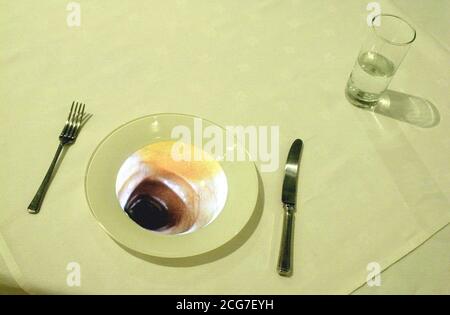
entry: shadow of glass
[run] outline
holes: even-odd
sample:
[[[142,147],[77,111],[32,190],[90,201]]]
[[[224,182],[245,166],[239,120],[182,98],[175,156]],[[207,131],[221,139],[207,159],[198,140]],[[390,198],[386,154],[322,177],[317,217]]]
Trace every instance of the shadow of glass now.
[[[176,267],[187,267],[209,263],[222,258],[230,254],[239,248],[248,240],[255,230],[261,218],[264,206],[264,187],[259,173],[257,170],[258,182],[258,196],[254,211],[251,217],[240,233],[238,233],[235,237],[225,244],[211,251],[196,256],[181,258],[165,258],[150,256],[131,250],[116,242],[119,246],[129,253],[139,258],[149,262],[165,266]]]
[[[438,109],[429,101],[419,97],[390,90],[387,90],[386,92],[379,102],[373,109],[375,113],[417,126],[423,128],[430,128],[439,124],[440,120],[440,115]]]

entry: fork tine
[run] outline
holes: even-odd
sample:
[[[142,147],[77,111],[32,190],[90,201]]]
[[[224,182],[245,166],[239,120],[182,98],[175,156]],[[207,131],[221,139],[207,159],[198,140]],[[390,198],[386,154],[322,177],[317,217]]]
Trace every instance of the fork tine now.
[[[67,119],[67,121],[69,121],[72,114],[75,102],[76,101],[73,101],[71,107],[69,115]]]
[[[64,136],[67,132],[70,126],[71,116],[72,116],[75,103],[75,101],[73,101],[71,106],[70,111],[64,126],[62,131],[61,132],[60,136]]]
[[[79,105],[78,102],[75,102],[75,106],[73,111],[71,111],[71,114],[69,118],[69,125],[64,135],[66,137],[70,136],[74,127],[75,120],[76,114],[78,110]]]
[[[83,120],[85,109],[85,104],[83,103],[81,108],[81,112],[79,117],[78,118],[78,119],[75,132],[74,136],[76,137],[80,128],[81,124]]]
[[[77,122],[76,127],[74,133],[74,137],[76,138],[80,129],[81,125],[82,124],[85,112],[85,105],[84,103],[82,104],[81,113]]]
[[[78,106],[76,114],[73,120],[73,124],[69,137],[74,138],[75,138],[81,122],[82,116],[84,109],[84,104],[80,103],[78,103]]]
[[[80,103],[79,114],[81,117],[82,113],[82,112],[84,104],[82,103]]]

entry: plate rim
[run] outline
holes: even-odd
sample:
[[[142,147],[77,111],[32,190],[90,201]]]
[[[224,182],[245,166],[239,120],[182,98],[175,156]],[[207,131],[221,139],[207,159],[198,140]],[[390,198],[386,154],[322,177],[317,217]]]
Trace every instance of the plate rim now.
[[[163,253],[155,251],[147,251],[131,246],[122,240],[107,227],[103,223],[97,215],[90,199],[88,190],[89,172],[93,164],[94,159],[103,146],[106,141],[112,137],[118,131],[141,120],[163,116],[170,116],[194,119],[196,118],[219,127],[223,130],[227,130],[224,127],[210,120],[196,115],[180,113],[171,113],[165,112],[145,115],[128,121],[115,128],[103,137],[92,152],[84,172],[84,193],[90,212],[95,220],[106,233],[110,237],[121,246],[138,253],[153,257],[168,258],[185,258],[200,255],[214,250],[226,244],[242,231],[250,220],[255,210],[260,191],[258,175],[258,171],[255,162],[250,160],[243,161],[251,171],[253,178],[255,185],[253,197],[251,201],[252,209],[248,209],[248,214],[240,225],[240,227],[235,233],[231,234],[217,242],[213,247],[194,250],[190,254],[173,252],[173,253],[167,252]],[[163,236],[167,239],[171,238],[173,240],[180,236],[196,234],[198,235],[200,231],[205,230],[215,222],[221,216],[219,215],[216,219],[206,226],[197,231],[188,234],[168,235]],[[148,233],[149,231],[144,229],[128,218],[137,229],[141,229]],[[227,196],[227,200],[222,211],[231,206],[228,203],[229,196]],[[249,157],[249,152],[245,149],[247,157]],[[152,236],[161,235],[153,232]],[[229,174],[225,173],[227,177],[227,183]],[[228,187],[228,194],[231,188]],[[235,162],[226,162],[229,163],[237,163]],[[245,197],[251,197],[247,195]],[[210,234],[215,234],[211,232]]]

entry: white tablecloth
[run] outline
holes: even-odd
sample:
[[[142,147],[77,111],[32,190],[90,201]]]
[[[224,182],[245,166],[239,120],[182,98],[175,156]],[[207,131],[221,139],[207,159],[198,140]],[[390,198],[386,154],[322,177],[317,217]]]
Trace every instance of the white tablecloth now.
[[[366,282],[368,262],[377,262],[384,270],[419,246],[450,221],[450,196],[449,51],[426,26],[416,25],[418,37],[391,85],[392,106],[373,113],[350,106],[344,96],[344,87],[366,30],[367,1],[137,1],[128,3],[116,1],[80,1],[82,15],[80,28],[69,28],[66,23],[66,2],[0,2],[1,73],[0,77],[2,168],[0,232],[0,284],[7,288],[19,287],[30,293],[350,293]],[[280,125],[280,155],[282,161],[292,140],[298,136],[305,141],[298,198],[300,202],[295,235],[295,272],[292,278],[280,278],[275,271],[282,217],[280,199],[283,171],[261,174],[264,186],[264,205],[260,220],[255,223],[253,232],[242,245],[219,259],[196,265],[171,264],[145,260],[130,254],[109,238],[94,220],[85,201],[83,181],[89,157],[102,138],[119,125],[136,117],[159,112],[178,112],[195,114],[224,125]],[[41,214],[34,216],[27,214],[26,208],[41,180],[57,144],[57,136],[72,99],[82,99],[94,115],[83,130],[77,143],[69,149],[49,190]],[[67,264],[77,262],[81,268],[82,281],[79,287],[67,286]],[[388,1],[380,1],[382,11],[402,15],[404,11]]]

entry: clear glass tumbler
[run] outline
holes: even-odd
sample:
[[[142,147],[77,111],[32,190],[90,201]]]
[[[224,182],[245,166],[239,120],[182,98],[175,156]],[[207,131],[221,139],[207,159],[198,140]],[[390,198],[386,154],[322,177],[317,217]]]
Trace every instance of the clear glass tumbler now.
[[[372,107],[377,104],[381,96],[386,90],[398,68],[416,37],[416,31],[410,24],[398,16],[387,14],[381,14],[374,17],[371,22],[369,33],[363,44],[347,83],[345,92],[348,100],[353,104],[359,107],[368,108]]]

